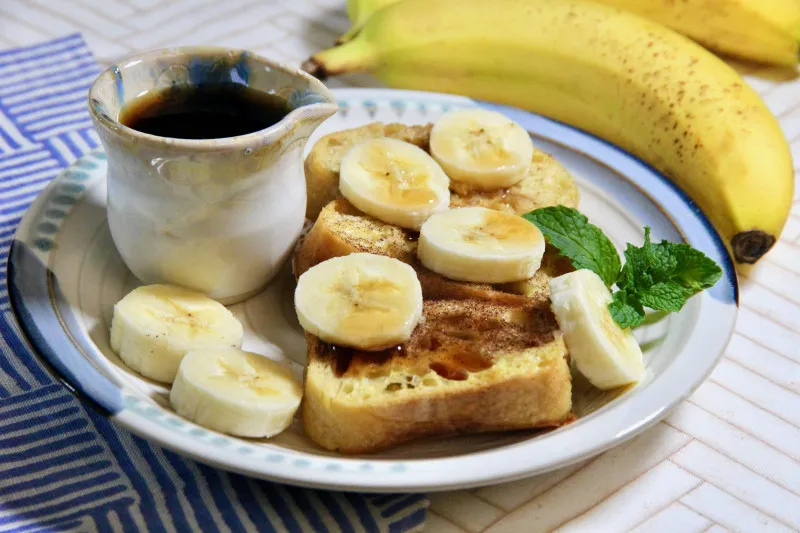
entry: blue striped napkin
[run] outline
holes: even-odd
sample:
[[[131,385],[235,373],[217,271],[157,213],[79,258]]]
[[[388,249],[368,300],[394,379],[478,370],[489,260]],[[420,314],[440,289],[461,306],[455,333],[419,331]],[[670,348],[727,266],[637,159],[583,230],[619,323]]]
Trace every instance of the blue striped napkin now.
[[[309,490],[262,482],[216,470],[155,446],[124,431],[76,399],[39,365],[24,341],[10,309],[5,275],[9,246],[20,218],[37,193],[64,167],[99,144],[86,110],[86,92],[100,69],[79,34],[26,48],[0,51],[0,309],[0,532],[66,531],[183,532],[307,531],[400,532],[421,529],[428,501],[420,495],[367,495]]]

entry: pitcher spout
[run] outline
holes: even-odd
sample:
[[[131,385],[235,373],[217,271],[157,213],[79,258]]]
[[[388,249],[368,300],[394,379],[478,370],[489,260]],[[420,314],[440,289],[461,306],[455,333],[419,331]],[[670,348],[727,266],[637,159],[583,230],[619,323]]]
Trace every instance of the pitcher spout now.
[[[335,97],[323,83],[300,70],[301,86],[295,89],[287,99],[291,112],[283,119],[289,123],[290,131],[295,140],[307,140],[316,128],[320,126],[323,122],[336,113],[339,108]]]

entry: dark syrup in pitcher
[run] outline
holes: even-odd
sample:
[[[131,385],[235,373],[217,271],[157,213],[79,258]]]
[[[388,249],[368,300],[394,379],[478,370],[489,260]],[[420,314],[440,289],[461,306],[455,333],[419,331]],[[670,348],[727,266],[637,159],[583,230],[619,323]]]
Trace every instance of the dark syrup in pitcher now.
[[[290,111],[287,102],[279,97],[241,85],[231,83],[218,85],[178,86],[146,94],[124,107],[119,116],[120,123],[141,132],[162,137],[189,139],[216,139],[248,134],[270,127],[280,121]]]

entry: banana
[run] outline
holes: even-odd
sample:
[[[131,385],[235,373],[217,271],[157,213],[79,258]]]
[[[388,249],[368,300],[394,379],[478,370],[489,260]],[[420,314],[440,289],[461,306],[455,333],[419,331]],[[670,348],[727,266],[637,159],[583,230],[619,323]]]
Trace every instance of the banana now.
[[[691,0],[676,1],[672,0],[595,0],[602,3],[629,11],[664,25],[694,40],[709,49],[722,54],[764,63],[794,67],[797,63],[800,50],[800,0]],[[338,42],[342,43],[350,40],[358,33],[372,13],[401,0],[349,0],[348,5],[348,14],[353,25]]]
[[[797,31],[800,26],[800,0],[702,0],[683,0],[679,2],[672,0],[595,0],[602,3],[627,10],[660,23],[681,33],[710,49],[720,53],[758,62],[793,67],[797,65],[800,48]]]
[[[403,141],[387,138],[371,139],[355,146],[346,152],[341,161],[339,187],[343,196],[360,210],[385,222],[406,228],[417,230],[430,215],[447,209],[450,201],[449,178],[435,161],[421,148]]]
[[[295,293],[295,307],[299,321],[304,330],[329,343],[365,350],[379,350],[398,345],[409,339],[422,314],[422,290],[414,268],[394,258],[364,253],[357,253],[326,260],[309,269],[299,277]]]
[[[179,364],[188,351],[206,347],[240,347],[243,339],[243,327],[228,309],[219,303],[200,293],[169,285],[150,285],[134,289],[114,306],[111,328],[111,346],[126,365],[148,378],[165,383],[172,383],[178,370]]]
[[[545,248],[545,239],[537,227],[519,216],[482,207],[464,207],[431,216],[422,227],[418,242],[417,252],[419,260],[426,268],[451,279],[462,281],[493,283],[504,283],[530,279],[540,267]]]
[[[375,12],[352,41],[314,55],[303,67],[320,76],[356,71],[372,71],[389,86],[459,94],[527,109],[586,130],[624,149],[656,167],[684,190],[709,216],[739,262],[754,263],[772,247],[787,220],[793,195],[793,168],[789,148],[780,127],[759,96],[728,65],[689,40],[654,22],[602,4],[580,0],[436,0],[405,0]]]
[[[346,9],[347,15],[351,23],[351,28],[337,40],[337,44],[341,44],[350,40],[355,36],[371,14],[386,6],[401,0],[348,0]]]
[[[512,186],[524,178],[531,163],[534,149],[530,136],[522,127],[501,113],[480,109],[472,109],[466,108],[446,113],[436,121],[431,131],[430,142],[430,153],[450,178],[479,190],[494,190]]]
[[[550,279],[551,306],[563,335],[571,357],[577,368],[595,387],[605,390],[639,381],[645,373],[642,351],[630,329],[623,330],[614,321],[607,307],[612,299],[611,293],[599,276],[590,270],[582,269]]]
[[[264,356],[234,348],[206,348],[189,352],[181,362],[170,393],[170,403],[178,414],[208,429],[237,436],[258,438],[275,436],[291,424],[302,398],[302,384],[287,367]]]

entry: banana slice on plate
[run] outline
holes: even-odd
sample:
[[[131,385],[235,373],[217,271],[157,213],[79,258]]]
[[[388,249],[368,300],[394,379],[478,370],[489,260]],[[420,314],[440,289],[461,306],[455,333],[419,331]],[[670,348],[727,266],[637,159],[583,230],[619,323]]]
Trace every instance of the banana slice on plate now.
[[[450,201],[449,178],[439,166],[425,151],[414,145],[396,139],[380,138],[367,141],[349,149],[341,161],[339,187],[343,196],[358,209],[385,222],[405,228],[417,230],[430,215],[447,209]]]
[[[275,436],[291,424],[302,397],[302,385],[289,368],[264,356],[234,348],[206,348],[189,352],[182,360],[170,393],[170,403],[178,414],[206,428],[237,436],[258,438]]]
[[[400,344],[407,341],[422,316],[422,292],[420,283],[413,268],[397,259],[365,253],[358,253],[327,260],[311,268],[299,277],[295,294],[295,305],[299,321],[304,330],[330,343],[366,350],[379,350]]]
[[[533,224],[519,216],[482,207],[464,207],[431,216],[421,228],[417,251],[418,257],[425,267],[453,280],[489,283],[503,283],[530,279],[540,267],[545,248],[545,240],[540,230]]]
[[[529,133],[517,123],[500,113],[488,110],[467,108],[448,112],[436,121],[431,131],[430,142],[431,154],[452,180],[466,184],[478,190],[492,190],[508,187],[520,181],[525,177],[532,160],[534,148]]]
[[[170,383],[174,380],[181,360],[188,351],[205,347],[240,347],[243,339],[243,327],[227,308],[201,293],[170,285],[151,285],[136,288],[115,305],[111,328],[111,347],[130,368],[153,380]]]
[[[597,388],[608,389],[640,381],[645,371],[642,351],[630,329],[622,329],[613,319],[607,307],[612,300],[611,293],[599,276],[590,270],[582,269],[549,280],[551,295],[551,305],[571,356],[580,372]]]

